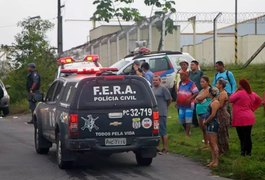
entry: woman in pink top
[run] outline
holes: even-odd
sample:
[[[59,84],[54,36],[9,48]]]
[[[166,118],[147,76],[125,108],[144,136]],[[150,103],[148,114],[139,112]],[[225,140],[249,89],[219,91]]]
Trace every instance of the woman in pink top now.
[[[239,136],[241,148],[241,155],[243,156],[247,155],[251,156],[252,143],[251,138],[251,131],[252,127],[255,122],[255,118],[254,111],[260,106],[262,101],[261,99],[256,93],[252,92],[251,88],[247,80],[243,79],[239,81],[239,87],[237,91],[233,94],[230,97],[230,103],[232,103],[232,125],[236,128],[238,136]]]

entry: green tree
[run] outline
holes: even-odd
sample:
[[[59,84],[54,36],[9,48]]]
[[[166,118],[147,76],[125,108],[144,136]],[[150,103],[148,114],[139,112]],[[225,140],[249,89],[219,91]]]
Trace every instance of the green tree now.
[[[32,62],[36,64],[37,70],[41,76],[41,90],[45,92],[49,84],[51,83],[55,76],[55,70],[56,66],[55,59],[55,53],[54,48],[51,47],[48,40],[47,41],[46,33],[53,28],[53,24],[47,20],[27,18],[17,24],[23,30],[15,36],[15,42],[9,50],[10,54],[8,58],[14,60],[22,65],[19,69],[14,70],[8,74],[7,79],[5,79],[6,84],[12,85],[10,89],[9,88],[9,93],[11,97],[11,103],[18,102],[26,98],[26,88],[27,64]]]
[[[97,7],[97,8],[93,15],[92,19],[96,21],[104,21],[108,22],[112,19],[116,17],[120,22],[120,19],[127,21],[132,21],[139,22],[145,18],[141,15],[141,14],[138,9],[134,8],[131,8],[130,5],[136,1],[132,0],[94,0],[93,4],[98,6]],[[160,9],[160,11],[156,11],[153,13],[157,16],[161,17],[161,21],[155,24],[157,28],[161,33],[160,41],[158,47],[158,51],[161,50],[162,42],[162,22],[167,14],[171,12],[172,13],[176,12],[175,8],[172,6],[175,5],[175,1],[171,0],[144,0],[145,5],[148,6],[152,6]],[[170,18],[166,20],[166,29],[165,34],[172,33],[175,27],[174,26],[174,21]]]

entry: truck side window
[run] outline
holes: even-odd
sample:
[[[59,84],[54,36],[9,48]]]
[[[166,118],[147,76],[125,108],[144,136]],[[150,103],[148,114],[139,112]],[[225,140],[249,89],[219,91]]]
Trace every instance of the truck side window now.
[[[123,70],[123,74],[129,74],[131,71],[133,67],[133,63],[131,64],[130,64]],[[145,61],[146,60],[140,60],[140,68],[141,66]]]
[[[152,72],[156,72],[168,70],[169,68],[168,60],[166,58],[162,57],[161,58],[157,58],[151,59],[149,61],[150,69]]]
[[[131,72],[132,68],[132,64],[130,64],[130,65],[126,67],[123,71],[123,73],[127,75],[128,74]]]
[[[66,86],[62,95],[61,101],[64,103],[70,103],[72,100],[74,96],[74,94],[76,90],[75,85],[77,84],[75,83],[68,83]]]
[[[53,100],[56,101],[59,99],[61,90],[62,90],[63,86],[63,82],[59,81],[58,84],[58,85],[55,92]]]
[[[46,96],[46,101],[49,102],[53,100],[53,96],[57,83],[58,82],[56,82],[52,84],[49,89]]]

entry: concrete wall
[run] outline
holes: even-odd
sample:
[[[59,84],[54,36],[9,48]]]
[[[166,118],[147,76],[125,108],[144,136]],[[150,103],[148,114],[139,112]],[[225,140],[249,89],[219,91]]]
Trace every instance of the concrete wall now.
[[[119,26],[101,26],[90,31],[90,37],[91,41],[85,44],[75,48],[69,50],[64,52],[64,56],[76,56],[76,58],[84,56],[90,53],[98,54],[100,57],[100,61],[103,66],[109,66],[123,58],[136,48],[137,34],[137,28],[136,28],[130,32],[128,40],[129,45],[127,49],[127,42],[126,33],[128,29],[126,25],[124,32],[120,35],[119,40],[119,48],[117,51],[117,35],[121,32]],[[176,25],[176,28],[172,34],[167,34],[164,41],[164,50],[180,51],[180,27]],[[151,51],[157,51],[161,35],[154,25],[152,28],[152,44]],[[140,41],[146,41],[148,45],[149,34],[148,27],[146,25],[140,29]],[[110,48],[108,44],[108,43],[108,39],[110,39]],[[110,55],[108,52],[109,48],[110,50]],[[131,25],[130,28],[134,28]]]
[[[265,41],[265,35],[248,35],[250,36],[245,36],[241,38],[241,43],[243,48],[241,52],[240,53],[241,57],[240,55],[241,62],[246,62],[246,60],[250,58],[253,54]],[[257,56],[253,62],[254,63],[265,63],[265,50],[264,48],[258,56]]]
[[[262,44],[265,40],[265,35],[246,35],[248,36],[243,36],[239,37],[238,42],[238,63],[243,64],[250,58],[253,54]],[[234,62],[234,37],[230,36],[227,37],[218,37],[217,40],[217,51],[216,58],[217,60],[221,60],[226,64],[233,64]],[[200,43],[195,45],[195,54],[194,58],[200,61],[201,64],[206,65],[213,65],[213,40],[212,38],[208,38]],[[264,48],[261,52],[252,63],[265,63],[265,50]],[[187,52],[191,54],[192,54],[193,50],[193,45],[188,45],[190,46],[184,46],[182,49],[183,52]]]
[[[98,27],[97,27],[91,30],[90,33],[90,41],[94,40],[106,35],[114,33],[121,30],[120,26],[112,25],[103,25]],[[130,26],[123,26],[124,29],[128,28]]]
[[[95,44],[93,52],[98,55],[99,53],[101,65],[108,66],[116,62],[121,59],[125,56],[127,55],[136,48],[137,35],[137,31],[135,30],[130,33],[129,38],[129,52],[127,52],[127,44],[126,33],[122,34],[119,39],[119,54],[117,54],[117,40],[116,36],[111,39],[111,44],[110,51],[111,49],[110,57],[108,57],[108,49],[107,40],[101,43],[101,48],[99,47],[99,43]],[[164,49],[169,50],[180,51],[180,34],[179,27],[172,33],[174,34],[168,34],[165,39],[165,45]],[[153,27],[152,30],[152,50],[155,51],[157,50],[160,39],[160,32],[156,29],[158,28]],[[141,41],[145,40],[148,44],[149,33],[148,35],[148,28],[147,26],[143,28],[142,28],[140,32],[140,39]],[[98,36],[99,33],[95,34],[92,34]],[[101,29],[98,31],[102,31],[105,29]],[[91,38],[94,39],[94,37]]]

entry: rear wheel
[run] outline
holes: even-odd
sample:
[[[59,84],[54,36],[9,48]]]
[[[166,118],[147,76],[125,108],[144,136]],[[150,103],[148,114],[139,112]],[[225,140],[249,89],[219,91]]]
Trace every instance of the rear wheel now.
[[[1,110],[3,111],[3,115],[6,116],[9,114],[9,107],[5,107]]]
[[[57,159],[57,163],[59,167],[59,168],[63,169],[67,169],[72,167],[74,162],[75,161],[65,161],[66,155],[64,147],[61,140],[60,133],[57,134],[56,143],[56,149]]]
[[[151,165],[152,161],[153,158],[146,158],[142,157],[141,153],[136,153],[136,160],[138,165],[143,166],[147,166]]]
[[[47,154],[49,151],[50,146],[48,146],[46,145],[51,143],[50,142],[44,138],[41,130],[39,127],[39,125],[35,125],[34,130],[34,137],[35,149],[38,154]]]

